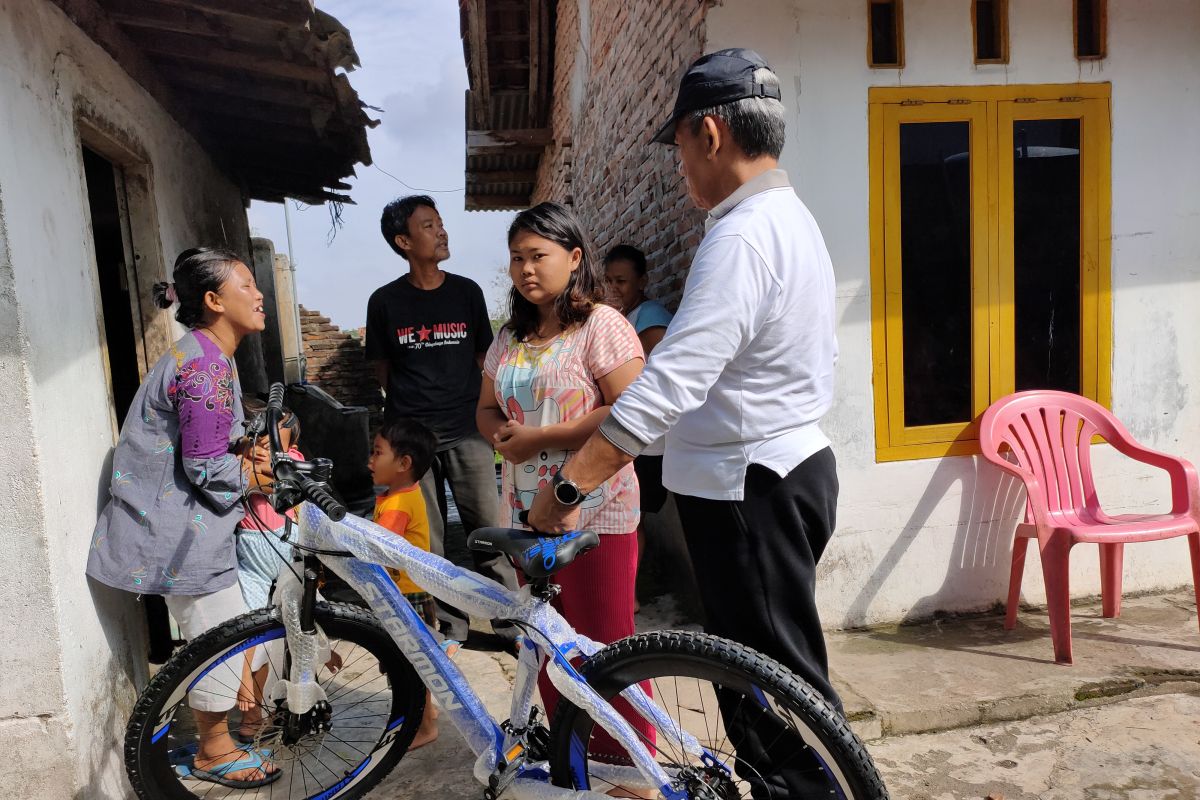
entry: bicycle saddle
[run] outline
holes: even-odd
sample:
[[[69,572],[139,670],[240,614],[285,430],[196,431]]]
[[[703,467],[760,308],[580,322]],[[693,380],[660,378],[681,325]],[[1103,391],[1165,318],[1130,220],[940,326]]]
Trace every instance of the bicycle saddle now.
[[[579,555],[598,546],[599,536],[592,531],[576,531],[558,536],[547,536],[520,529],[490,527],[475,530],[468,538],[468,547],[472,550],[506,555],[514,561],[517,567],[530,579],[546,578],[568,566]]]

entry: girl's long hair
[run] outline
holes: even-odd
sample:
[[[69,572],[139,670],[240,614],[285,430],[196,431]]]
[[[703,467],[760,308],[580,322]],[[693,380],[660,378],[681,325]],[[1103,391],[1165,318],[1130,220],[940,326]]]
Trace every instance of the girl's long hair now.
[[[527,232],[554,242],[569,251],[579,247],[582,253],[581,262],[571,274],[565,289],[554,301],[554,308],[558,321],[564,330],[575,324],[585,322],[595,305],[606,302],[608,290],[601,267],[593,257],[589,243],[576,216],[564,206],[551,202],[544,202],[517,215],[507,232],[510,246],[519,233]],[[537,306],[522,296],[515,286],[509,292],[510,319],[505,323],[518,341],[525,341],[538,330],[540,319]]]

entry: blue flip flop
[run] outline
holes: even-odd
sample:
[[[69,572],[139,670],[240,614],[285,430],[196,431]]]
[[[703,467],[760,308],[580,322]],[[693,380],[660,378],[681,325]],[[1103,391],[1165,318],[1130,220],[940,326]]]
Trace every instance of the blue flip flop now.
[[[263,756],[258,752],[250,749],[240,751],[246,754],[247,758],[219,765],[209,770],[198,769],[193,766],[190,771],[189,777],[236,789],[251,789],[267,785],[279,779],[282,775],[282,770],[278,769],[270,773],[265,773]],[[231,773],[258,768],[266,776],[256,780],[237,780],[226,777]]]

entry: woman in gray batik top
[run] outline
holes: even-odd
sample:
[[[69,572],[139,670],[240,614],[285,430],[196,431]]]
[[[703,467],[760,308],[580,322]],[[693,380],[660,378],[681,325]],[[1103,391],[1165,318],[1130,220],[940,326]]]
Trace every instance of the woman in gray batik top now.
[[[241,392],[232,355],[245,335],[265,329],[263,298],[250,271],[235,253],[203,247],[183,252],[175,262],[173,282],[155,286],[155,300],[163,309],[178,302],[177,320],[191,329],[150,370],[132,402],[114,456],[109,501],[100,516],[91,545],[86,574],[112,587],[141,594],[162,594],[183,635],[189,639],[247,610],[237,584],[234,528],[243,516],[241,499],[255,466],[233,452],[242,428]],[[204,679],[188,695],[200,732],[200,746],[189,768],[193,778],[240,788],[249,788],[276,780],[282,773],[253,748],[234,743],[225,718],[237,699],[228,689]],[[265,661],[264,648],[257,648],[252,661]]]

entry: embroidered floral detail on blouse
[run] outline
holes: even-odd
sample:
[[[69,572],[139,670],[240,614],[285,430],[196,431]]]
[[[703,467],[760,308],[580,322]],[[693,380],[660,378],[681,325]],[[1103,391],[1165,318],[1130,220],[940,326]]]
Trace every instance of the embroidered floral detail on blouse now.
[[[148,571],[145,566],[140,566],[131,571],[132,582],[136,585],[142,585],[143,581],[148,575]]]
[[[131,473],[126,472],[124,473],[119,470],[115,470],[113,478],[113,485],[118,486],[130,484],[132,478],[136,476]]]
[[[223,493],[223,499],[228,500],[232,499],[233,494],[227,491]]]
[[[139,522],[144,525],[148,524],[147,517],[147,512],[144,510],[139,510],[138,512],[139,518]]]
[[[196,514],[189,524],[189,527],[192,528],[195,533],[200,534],[207,532],[207,524],[203,522],[201,514]]]
[[[162,571],[162,575],[165,580],[164,584],[167,588],[173,586],[179,577],[179,573],[177,569],[173,568],[164,568]]]
[[[103,542],[107,540],[108,537],[106,532],[102,532],[98,530],[93,534],[92,547],[94,549],[99,549]]]
[[[160,491],[160,498],[165,498],[171,496],[175,490],[175,486],[173,481],[168,480],[163,486]]]
[[[156,445],[153,452],[156,454],[161,454],[163,453],[174,454],[174,443],[169,439],[160,439]]]
[[[234,391],[233,386],[234,377],[226,365],[219,362],[212,362],[205,365],[201,359],[193,359],[180,367],[175,381],[167,392],[175,402],[180,401],[178,395],[182,392],[182,398],[195,402],[203,402],[207,410],[227,412],[232,411]]]

